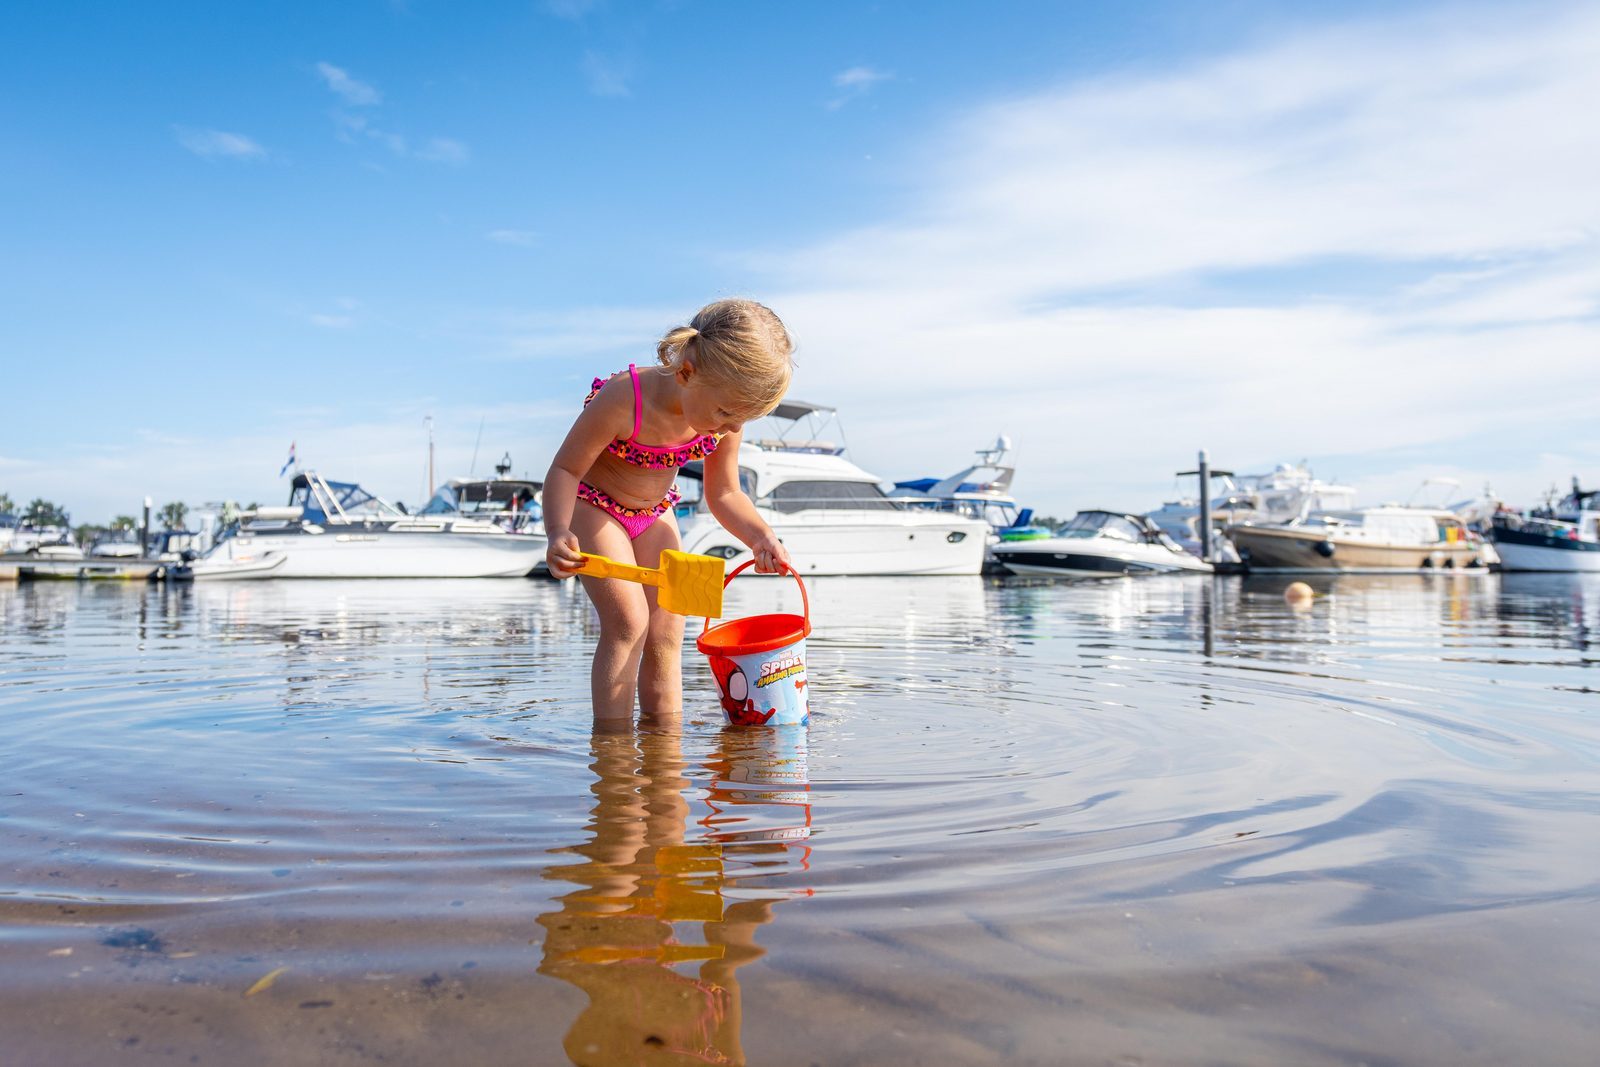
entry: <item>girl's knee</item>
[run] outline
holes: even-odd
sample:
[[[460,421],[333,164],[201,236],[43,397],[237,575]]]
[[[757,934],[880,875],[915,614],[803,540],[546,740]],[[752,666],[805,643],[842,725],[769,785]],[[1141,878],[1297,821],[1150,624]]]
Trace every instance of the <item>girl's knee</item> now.
[[[629,645],[637,644],[651,632],[651,618],[647,606],[642,602],[636,605],[631,604],[615,605],[613,610],[601,614],[601,639]]]
[[[666,643],[681,644],[685,630],[684,617],[657,607],[649,616],[648,625],[648,638],[651,644],[662,644]]]

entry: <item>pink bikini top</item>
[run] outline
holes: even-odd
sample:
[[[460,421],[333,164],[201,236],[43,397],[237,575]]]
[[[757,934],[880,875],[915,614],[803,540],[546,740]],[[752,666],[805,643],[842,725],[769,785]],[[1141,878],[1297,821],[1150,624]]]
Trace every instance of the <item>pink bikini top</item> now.
[[[608,444],[606,450],[629,464],[650,469],[678,468],[689,462],[703,459],[717,448],[721,435],[703,435],[683,444],[667,446],[654,446],[637,443],[642,417],[642,399],[636,366],[630,363],[628,370],[633,384],[635,412],[632,433],[626,440],[617,439]],[[610,379],[595,378],[591,390],[583,402],[586,407]]]

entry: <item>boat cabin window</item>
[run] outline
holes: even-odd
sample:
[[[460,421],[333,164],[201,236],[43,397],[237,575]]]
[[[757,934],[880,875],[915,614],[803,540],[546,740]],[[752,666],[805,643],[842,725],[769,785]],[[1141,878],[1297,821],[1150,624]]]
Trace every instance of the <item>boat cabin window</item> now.
[[[797,480],[782,483],[763,501],[778,512],[792,513],[808,510],[900,510],[899,504],[885,495],[875,483],[830,480],[814,481]]]

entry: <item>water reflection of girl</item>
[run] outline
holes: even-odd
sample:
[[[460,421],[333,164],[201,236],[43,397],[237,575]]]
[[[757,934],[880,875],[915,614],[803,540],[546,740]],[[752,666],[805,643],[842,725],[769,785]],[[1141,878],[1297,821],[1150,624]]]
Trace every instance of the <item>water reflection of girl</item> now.
[[[685,841],[690,806],[678,735],[595,732],[592,739],[595,801],[587,843],[560,850],[578,860],[549,868],[544,874],[580,887],[559,898],[560,908],[539,918],[546,931],[540,973],[565,980],[586,992],[590,1002],[565,1035],[564,1049],[576,1064],[743,1064],[740,1034],[742,1003],[736,969],[765,953],[755,942],[756,928],[772,920],[772,904],[795,890],[767,890],[765,896],[749,897],[753,875],[796,866],[783,861],[792,840],[810,834],[809,786],[804,771],[803,729],[727,731],[709,763],[713,814],[700,822],[711,830],[698,841]],[[775,806],[801,825],[773,838],[738,826],[746,820],[731,809],[734,805]],[[797,869],[806,868],[809,849],[799,846]],[[761,790],[766,778],[781,783],[781,788]],[[799,743],[775,735],[800,735]]]

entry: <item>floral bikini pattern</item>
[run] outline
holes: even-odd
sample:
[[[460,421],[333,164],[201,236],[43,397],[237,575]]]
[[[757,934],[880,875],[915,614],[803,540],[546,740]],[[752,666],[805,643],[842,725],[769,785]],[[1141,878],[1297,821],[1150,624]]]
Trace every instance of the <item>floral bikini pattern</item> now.
[[[607,451],[632,465],[648,469],[677,469],[689,462],[702,459],[715,450],[720,440],[720,435],[703,435],[681,445],[660,447],[639,444],[636,440],[642,421],[642,398],[636,366],[630,364],[628,372],[633,384],[634,398],[634,421],[632,435],[627,439],[615,439],[607,445]],[[639,508],[623,505],[601,489],[580,480],[576,497],[612,516],[620,524],[631,540],[636,539],[660,517],[675,506],[681,498],[676,483],[670,488],[665,498],[655,505]],[[595,378],[583,404],[586,408],[610,379]]]
[[[719,435],[706,434],[678,446],[657,447],[641,445],[632,439],[615,439],[607,445],[607,451],[630,464],[648,469],[660,469],[679,468],[690,462],[703,459],[715,450],[720,440]],[[584,407],[589,404],[609,379],[597,378],[593,380],[591,390],[584,400]],[[639,431],[637,414],[633,434]]]
[[[577,493],[577,498],[619,517],[640,519],[648,517],[653,519],[658,517],[676,505],[682,499],[675,484],[661,503],[643,508],[633,508],[622,504],[609,495],[585,482],[580,482]]]

